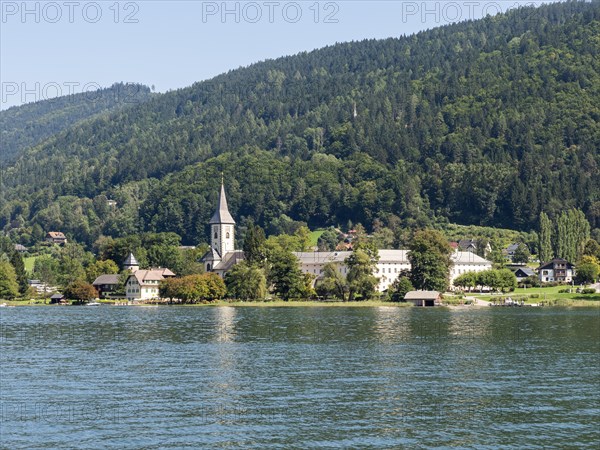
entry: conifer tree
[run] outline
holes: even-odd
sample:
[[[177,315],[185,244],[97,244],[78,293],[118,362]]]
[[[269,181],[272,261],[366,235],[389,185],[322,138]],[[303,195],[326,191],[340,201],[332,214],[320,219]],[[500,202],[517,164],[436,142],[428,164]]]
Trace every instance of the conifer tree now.
[[[548,216],[545,212],[540,212],[539,225],[540,230],[539,237],[539,258],[540,262],[546,262],[552,260],[553,256],[552,245],[552,225]]]

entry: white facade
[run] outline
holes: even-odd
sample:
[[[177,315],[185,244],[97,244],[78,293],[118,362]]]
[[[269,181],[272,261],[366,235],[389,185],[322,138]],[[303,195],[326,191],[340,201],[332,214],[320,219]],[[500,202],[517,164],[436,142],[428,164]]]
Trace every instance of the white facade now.
[[[211,225],[211,247],[215,249],[222,256],[230,252],[234,251],[234,225],[230,224],[219,223]]]
[[[160,282],[166,278],[173,277],[175,274],[168,269],[160,268],[159,269],[143,270],[138,270],[129,276],[125,284],[125,290],[127,301],[140,301],[144,300],[157,299],[160,297],[159,288]]]
[[[479,272],[492,269],[492,263],[473,253],[457,251],[452,254],[453,266],[450,272],[450,284],[452,285],[454,280],[461,275],[468,272]]]
[[[379,250],[379,259],[374,274],[379,280],[378,290],[382,292],[388,289],[398,277],[400,273],[411,269],[407,250]],[[311,274],[317,278],[323,275],[323,268],[328,262],[336,265],[339,272],[345,276],[348,270],[344,260],[353,253],[349,251],[340,251],[338,252],[298,252],[293,254],[299,259],[302,272]],[[470,252],[458,251],[452,254],[453,265],[450,271],[450,285],[458,275],[468,272],[478,272],[492,269],[492,263]]]
[[[575,275],[574,266],[566,260],[557,258],[549,262],[540,266],[539,270],[539,280],[542,282],[564,282],[568,283],[572,282]]]
[[[154,299],[159,297],[159,281],[157,280],[148,281],[148,282],[141,285],[136,279],[136,278],[132,276],[128,280],[126,284],[126,297],[128,301],[134,301]]]

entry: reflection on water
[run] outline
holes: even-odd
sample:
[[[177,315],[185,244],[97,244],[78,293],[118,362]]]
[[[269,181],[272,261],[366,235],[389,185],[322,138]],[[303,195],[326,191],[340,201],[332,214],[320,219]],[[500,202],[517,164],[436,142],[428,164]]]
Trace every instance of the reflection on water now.
[[[311,447],[430,448],[437,447],[540,448],[595,447],[600,438],[600,310],[507,309],[454,310],[383,307],[373,308],[203,308],[177,307],[145,308],[72,308],[13,308],[0,310],[0,448],[254,448]]]

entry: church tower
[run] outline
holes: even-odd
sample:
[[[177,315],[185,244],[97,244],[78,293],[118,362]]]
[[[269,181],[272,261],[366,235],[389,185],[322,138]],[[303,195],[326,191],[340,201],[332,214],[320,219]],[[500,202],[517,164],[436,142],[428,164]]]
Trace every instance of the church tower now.
[[[225,192],[223,181],[222,182],[219,196],[217,209],[211,219],[209,223],[211,227],[211,247],[218,253],[221,258],[224,258],[227,253],[234,251],[234,232],[235,222],[229,212]]]

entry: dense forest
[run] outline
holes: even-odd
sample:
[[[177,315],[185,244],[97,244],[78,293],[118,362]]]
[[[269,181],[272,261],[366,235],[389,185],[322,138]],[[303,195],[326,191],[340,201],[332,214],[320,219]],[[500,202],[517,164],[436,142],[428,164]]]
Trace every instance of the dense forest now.
[[[20,156],[1,170],[0,227],[23,241],[48,230],[62,230],[75,239],[91,244],[102,234],[117,237],[139,232],[177,232],[188,245],[205,240],[205,226],[216,204],[221,171],[225,176],[231,212],[241,224],[250,219],[270,230],[288,219],[307,222],[311,227],[361,222],[369,230],[380,224],[412,228],[449,223],[502,227],[526,231],[537,229],[542,210],[553,220],[570,207],[583,210],[593,229],[600,225],[600,1],[559,3],[515,10],[502,15],[446,26],[405,37],[338,44],[315,51],[255,64],[179,90],[153,96],[147,101],[74,124],[35,146],[17,150]],[[23,106],[5,112],[15,116]]]
[[[137,84],[116,83],[109,88],[86,91],[49,99],[44,99],[18,107],[13,107],[0,112],[0,163],[5,162],[18,156],[20,151],[40,144],[46,139],[84,120],[90,119],[100,114],[147,101],[151,96],[150,88]],[[68,91],[69,86],[62,86],[54,82],[36,89],[35,86],[21,87],[31,90],[33,94],[42,96],[46,93],[64,89]],[[70,86],[73,91],[76,86]],[[22,95],[18,93],[13,95]]]

